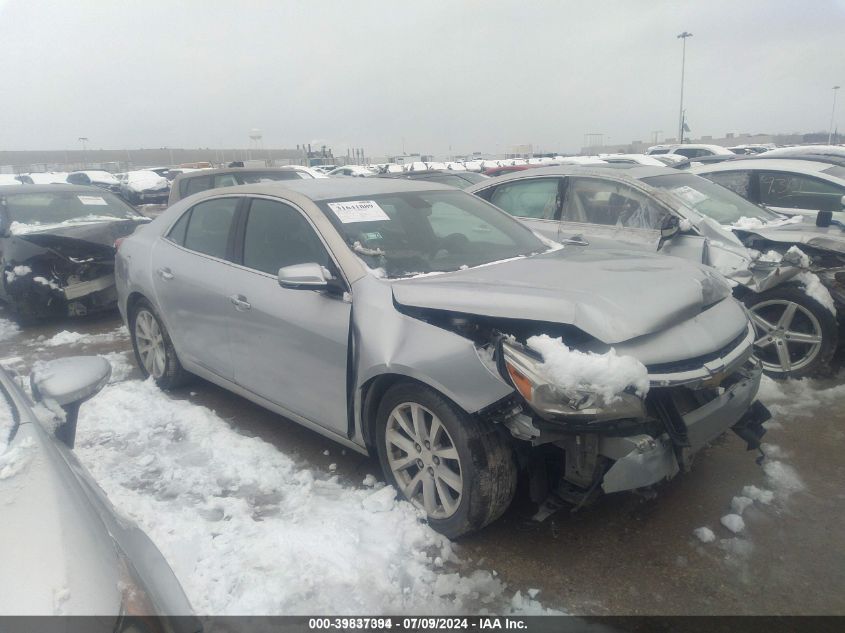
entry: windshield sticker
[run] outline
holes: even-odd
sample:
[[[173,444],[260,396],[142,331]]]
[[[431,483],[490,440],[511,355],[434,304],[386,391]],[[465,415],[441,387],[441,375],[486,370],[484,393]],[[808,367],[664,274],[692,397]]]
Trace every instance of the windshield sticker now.
[[[385,212],[374,200],[360,200],[354,201],[334,203],[328,203],[329,208],[331,209],[342,223],[349,223],[391,220]]]
[[[681,186],[671,189],[671,191],[692,205],[696,205],[707,200],[708,196],[688,186]]]
[[[108,204],[104,198],[97,196],[85,196],[79,195],[77,197],[82,204],[92,206],[107,206]]]
[[[380,232],[369,232],[361,234],[365,241],[376,241],[384,239]]]

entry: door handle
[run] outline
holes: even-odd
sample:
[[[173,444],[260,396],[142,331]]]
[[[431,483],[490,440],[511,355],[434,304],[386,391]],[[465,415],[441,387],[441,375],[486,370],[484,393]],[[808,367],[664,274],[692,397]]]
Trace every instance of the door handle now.
[[[235,306],[237,310],[242,311],[248,310],[251,308],[251,304],[245,299],[247,298],[242,295],[231,295],[230,298],[230,302]]]
[[[169,268],[160,268],[156,270],[160,277],[165,280],[172,280],[174,277],[174,275]]]

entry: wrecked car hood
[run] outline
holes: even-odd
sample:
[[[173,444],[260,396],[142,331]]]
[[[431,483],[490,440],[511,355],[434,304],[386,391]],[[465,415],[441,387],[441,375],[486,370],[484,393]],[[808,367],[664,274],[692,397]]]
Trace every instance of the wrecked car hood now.
[[[795,244],[802,244],[823,250],[833,251],[845,255],[845,231],[838,226],[820,227],[805,220],[804,222],[753,228],[733,228],[737,233],[755,235],[772,242]]]
[[[713,274],[698,265],[675,258],[618,249],[583,249],[567,247],[559,251],[447,273],[392,282],[394,298],[397,304],[412,307],[437,309],[492,317],[531,320],[570,324],[605,343],[617,343],[658,331],[696,316],[704,309],[703,286]]]
[[[56,252],[70,258],[114,257],[114,242],[119,238],[129,236],[139,227],[149,222],[145,220],[118,220],[110,222],[85,223],[76,225],[68,224],[52,227],[48,230],[31,231],[26,233],[15,234],[11,237],[19,242],[23,242]],[[24,253],[19,253],[19,259],[25,259]]]

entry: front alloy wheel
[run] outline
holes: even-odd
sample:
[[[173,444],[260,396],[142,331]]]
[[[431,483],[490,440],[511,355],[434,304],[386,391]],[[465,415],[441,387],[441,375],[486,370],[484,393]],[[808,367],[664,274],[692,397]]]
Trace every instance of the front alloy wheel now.
[[[415,505],[423,509],[430,518],[440,519],[452,516],[460,504],[463,487],[463,479],[459,454],[450,435],[436,415],[416,402],[404,402],[395,407],[390,414],[386,428],[387,459],[393,476],[405,497]]]
[[[808,295],[801,288],[785,286],[773,289],[761,295],[756,295],[746,301],[755,331],[754,354],[761,362],[765,372],[775,378],[796,378],[815,375],[829,370],[829,365],[837,344],[837,320],[830,311]]]
[[[500,516],[510,504],[516,488],[517,472],[509,435],[495,424],[478,416],[471,416],[442,394],[427,386],[413,381],[401,381],[388,388],[380,400],[375,422],[374,435],[379,458],[386,480],[406,499],[426,513],[430,526],[451,539],[482,528]]]

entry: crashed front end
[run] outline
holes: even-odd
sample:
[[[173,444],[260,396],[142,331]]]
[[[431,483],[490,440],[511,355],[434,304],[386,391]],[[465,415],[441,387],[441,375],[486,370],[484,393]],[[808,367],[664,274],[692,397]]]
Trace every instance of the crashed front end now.
[[[534,500],[539,501],[548,491],[579,505],[590,501],[600,494],[646,488],[690,469],[695,453],[731,428],[748,443],[748,449],[757,448],[764,431],[761,424],[770,417],[764,406],[755,400],[761,377],[760,363],[752,359],[753,329],[750,323],[740,335],[716,352],[678,362],[654,364],[647,367],[648,383],[647,394],[628,389],[607,400],[590,388],[561,388],[545,371],[543,357],[526,344],[503,336],[498,342],[495,356],[498,369],[521,396],[498,418],[517,439],[523,440],[540,452],[524,454],[530,471],[537,475],[536,460],[540,456],[543,484],[532,488],[543,490]]]
[[[13,236],[8,243],[4,256],[3,283],[5,298],[20,320],[28,320],[53,317],[82,316],[114,308],[117,298],[114,275],[115,248],[114,241],[135,228],[136,223],[132,222],[131,226],[104,227],[100,235],[92,235],[92,229],[88,229],[86,238],[43,232],[36,232]]]

